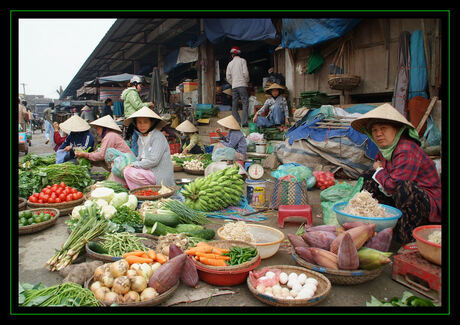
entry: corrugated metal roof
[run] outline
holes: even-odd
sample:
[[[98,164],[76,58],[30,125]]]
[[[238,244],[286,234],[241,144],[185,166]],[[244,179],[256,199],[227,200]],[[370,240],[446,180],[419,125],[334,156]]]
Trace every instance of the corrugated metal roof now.
[[[130,18],[126,19],[117,19],[110,29],[95,49],[82,66],[61,95],[61,100],[70,96],[75,97],[78,89],[82,87],[85,81],[93,80],[97,77],[127,73],[131,73],[136,74],[135,65],[139,70],[147,65],[156,66],[158,58],[158,47],[161,46],[166,55],[170,51],[186,44],[191,39],[199,35],[199,20],[192,18]]]

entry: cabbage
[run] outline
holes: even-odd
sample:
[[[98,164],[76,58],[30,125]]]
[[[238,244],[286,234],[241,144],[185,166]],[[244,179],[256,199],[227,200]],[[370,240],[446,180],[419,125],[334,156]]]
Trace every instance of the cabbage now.
[[[110,219],[117,211],[117,210],[114,206],[110,205],[107,205],[102,208],[101,212],[105,219]]]
[[[93,201],[97,206],[101,209],[106,206],[108,205],[107,201],[106,201],[102,199],[97,199]]]
[[[127,206],[132,209],[135,210],[137,208],[138,202],[137,197],[135,195],[131,194],[129,194],[127,202],[121,205],[122,206]]]
[[[91,192],[91,196],[93,200],[100,199],[107,201],[107,203],[111,203],[110,202],[114,196],[114,190],[109,188],[103,187],[98,187]]]
[[[110,205],[114,206],[113,207],[117,208],[127,202],[128,202],[128,193],[124,192],[119,192],[121,193],[115,193],[111,201],[110,200]]]
[[[71,218],[69,219],[79,219],[80,217],[80,210],[86,209],[86,206],[84,205],[80,205],[75,207],[74,207],[71,214]]]

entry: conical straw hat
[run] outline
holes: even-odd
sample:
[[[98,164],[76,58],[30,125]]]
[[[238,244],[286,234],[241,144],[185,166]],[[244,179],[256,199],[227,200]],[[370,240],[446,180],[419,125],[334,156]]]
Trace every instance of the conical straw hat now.
[[[226,94],[232,96],[232,90],[229,88],[226,89],[222,92]]]
[[[128,118],[123,121],[124,125],[127,126],[132,122],[134,118],[139,117],[146,117],[160,120],[156,128],[160,130],[169,123],[165,121],[151,109],[145,106],[140,109],[134,113]]]
[[[240,130],[240,126],[236,119],[232,116],[234,115],[230,115],[226,117],[217,121],[217,123],[224,127],[226,127],[233,130]]]
[[[285,87],[276,83],[271,84],[266,90],[265,88],[265,93],[270,93],[270,90],[275,89],[279,89],[280,91],[284,91],[285,89]]]
[[[70,118],[63,122],[59,124],[59,126],[64,132],[68,134],[71,132],[81,132],[89,130],[91,127],[87,122],[77,115],[74,115],[70,117]]]
[[[185,121],[178,125],[176,128],[177,131],[188,133],[193,133],[198,132],[198,130],[195,125],[192,124],[189,120],[185,120]]]
[[[371,120],[379,120],[391,122],[395,122],[409,126],[410,128],[414,128],[414,126],[398,111],[391,105],[387,103],[379,106],[351,122],[351,126],[357,131],[362,133],[364,128],[366,128],[368,124]]]
[[[118,132],[122,132],[122,131],[117,124],[110,115],[106,115],[94,121],[89,123],[90,125],[104,127],[111,129]]]

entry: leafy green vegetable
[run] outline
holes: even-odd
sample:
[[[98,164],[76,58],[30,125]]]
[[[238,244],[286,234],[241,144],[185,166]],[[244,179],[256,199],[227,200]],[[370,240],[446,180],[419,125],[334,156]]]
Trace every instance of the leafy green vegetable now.
[[[117,208],[117,212],[114,214],[110,220],[110,224],[111,223],[117,224],[118,227],[116,228],[117,232],[142,232],[143,226],[143,220],[141,214],[137,211],[130,208],[126,206],[121,206]]]
[[[379,307],[383,306],[396,307],[436,307],[431,300],[418,297],[407,291],[404,291],[401,298],[394,297],[387,302],[379,300],[373,296],[371,296],[371,302],[366,302],[366,306],[371,307]]]

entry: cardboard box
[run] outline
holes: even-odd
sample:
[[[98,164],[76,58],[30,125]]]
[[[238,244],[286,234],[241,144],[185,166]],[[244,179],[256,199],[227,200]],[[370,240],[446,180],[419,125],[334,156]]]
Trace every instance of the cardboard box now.
[[[183,91],[186,92],[191,92],[198,89],[198,82],[183,82]]]

